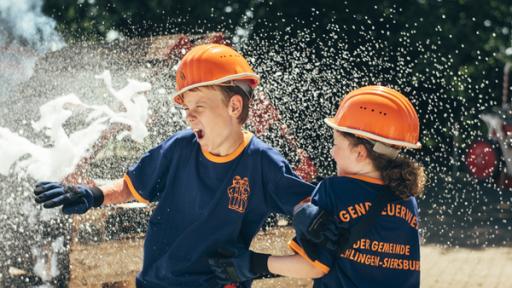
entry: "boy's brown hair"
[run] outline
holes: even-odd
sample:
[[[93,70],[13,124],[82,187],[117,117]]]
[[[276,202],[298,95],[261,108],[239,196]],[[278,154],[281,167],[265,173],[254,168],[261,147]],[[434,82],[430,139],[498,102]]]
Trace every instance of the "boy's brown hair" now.
[[[227,104],[233,96],[238,95],[242,98],[243,102],[242,110],[241,113],[238,118],[239,122],[239,123],[243,125],[248,120],[249,114],[250,101],[251,101],[253,97],[252,93],[254,92],[250,91],[251,95],[247,95],[247,94],[243,89],[238,86],[224,86],[221,85],[217,86],[224,97],[225,102],[226,106]]]

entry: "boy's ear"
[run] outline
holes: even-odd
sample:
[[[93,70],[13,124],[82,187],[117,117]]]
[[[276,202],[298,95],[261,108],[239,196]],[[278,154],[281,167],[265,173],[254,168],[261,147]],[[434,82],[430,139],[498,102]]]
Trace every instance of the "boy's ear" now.
[[[237,118],[241,115],[243,106],[243,100],[241,96],[239,95],[235,95],[231,97],[231,98],[228,105],[229,113],[229,114],[235,118]]]

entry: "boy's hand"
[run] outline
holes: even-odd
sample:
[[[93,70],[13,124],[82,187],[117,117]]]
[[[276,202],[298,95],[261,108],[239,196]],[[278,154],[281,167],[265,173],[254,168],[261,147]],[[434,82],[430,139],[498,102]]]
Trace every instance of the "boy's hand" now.
[[[103,203],[104,197],[103,192],[97,187],[93,187],[82,185],[67,185],[57,182],[50,182],[44,181],[37,183],[34,189],[35,198],[35,202],[40,204],[43,203],[43,208],[52,208],[62,206],[62,210],[64,214],[82,214],[93,207],[98,207]]]
[[[271,255],[258,253],[249,250],[243,249],[237,251],[231,248],[223,249],[219,249],[217,257],[211,258],[208,260],[211,268],[215,272],[218,283],[223,284],[238,283],[260,277],[269,273],[267,263],[268,257]]]
[[[321,209],[315,205],[310,203],[307,203],[295,208],[293,218],[293,223],[297,236],[302,239],[306,239],[314,243],[316,243],[338,253],[341,249],[342,245],[348,238],[349,233],[347,227],[341,223],[341,221],[335,217],[330,216],[327,212]]]

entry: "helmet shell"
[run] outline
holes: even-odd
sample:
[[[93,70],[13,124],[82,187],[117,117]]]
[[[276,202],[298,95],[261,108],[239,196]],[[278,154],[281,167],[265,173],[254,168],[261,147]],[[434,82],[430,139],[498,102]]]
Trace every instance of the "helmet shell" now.
[[[388,144],[394,146],[417,149],[421,148],[421,143],[419,143],[419,121],[417,113],[410,101],[401,93],[393,89],[382,86],[367,86],[355,90],[346,95],[342,100],[335,116],[324,120],[332,128],[339,131],[351,133],[357,136]]]
[[[247,80],[253,90],[260,82],[260,78],[252,69],[243,56],[233,49],[225,45],[219,44],[206,44],[204,45],[199,45],[193,48],[184,56],[179,65],[176,74],[176,92],[172,96],[175,103],[182,105],[183,101],[182,95],[187,91],[198,87],[205,86],[217,85],[236,80]]]

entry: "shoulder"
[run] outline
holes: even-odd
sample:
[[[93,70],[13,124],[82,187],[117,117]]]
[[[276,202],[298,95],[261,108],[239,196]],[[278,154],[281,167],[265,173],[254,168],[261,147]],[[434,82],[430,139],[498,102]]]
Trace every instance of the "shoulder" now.
[[[383,183],[383,181],[379,179],[361,176],[334,176],[326,179],[327,184],[337,187],[342,187],[349,190],[357,190],[357,193],[362,194],[360,193],[369,192],[373,195],[377,191],[385,190],[389,190],[389,187]]]
[[[351,188],[355,186],[359,186],[361,181],[357,179],[349,177],[341,176],[333,176],[325,179],[320,183],[332,189],[341,188]]]
[[[169,157],[174,154],[175,151],[178,150],[188,149],[188,147],[193,147],[192,143],[196,142],[195,134],[189,129],[185,129],[187,130],[182,130],[175,133],[171,136],[147,152],[147,153],[152,154],[158,153],[159,155]]]
[[[275,149],[258,138],[257,136],[253,135],[250,143],[247,148],[247,152],[252,155],[256,155],[260,156],[263,162],[267,164],[276,163],[280,163],[285,161],[284,157]]]
[[[268,150],[274,150],[271,146],[264,142],[255,135],[251,133],[252,136],[251,137],[250,142],[248,146],[249,149],[256,152],[264,152]]]
[[[408,208],[416,214],[418,213],[418,206],[416,198],[413,196],[412,196],[407,199],[403,200],[401,200],[402,205],[406,206]]]
[[[178,145],[189,144],[195,141],[196,141],[195,134],[189,129],[184,129],[186,130],[182,130],[175,133],[164,141],[161,145],[167,147],[174,145]]]
[[[338,176],[332,176],[321,181],[317,187],[316,192],[320,198],[327,198],[337,202],[338,203],[350,203],[356,201],[366,201],[373,198],[375,194],[374,188],[376,189],[383,188],[382,184],[375,187],[374,184],[350,177]]]
[[[185,129],[177,132],[170,137],[169,136],[168,140],[175,139],[175,141],[191,141],[196,139],[196,137],[194,133],[193,133],[191,129]]]
[[[346,189],[344,189],[347,185],[347,179],[344,177],[335,176],[331,176],[324,179],[318,184],[315,193],[322,197],[324,197],[328,195],[330,196],[334,194],[335,193],[340,193],[334,191],[342,191]]]

